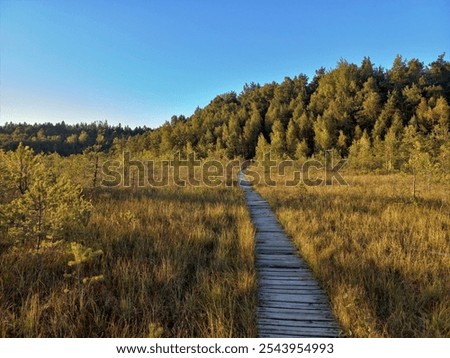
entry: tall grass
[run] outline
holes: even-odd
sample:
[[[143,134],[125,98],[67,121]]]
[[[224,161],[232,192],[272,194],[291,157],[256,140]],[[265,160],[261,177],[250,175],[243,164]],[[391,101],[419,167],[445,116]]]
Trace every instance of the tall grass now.
[[[39,253],[5,246],[0,250],[0,337],[11,337],[247,337],[256,336],[256,287],[253,260],[253,230],[240,190],[236,188],[167,187],[158,189],[97,189],[87,194],[93,199],[94,211],[89,225],[84,232],[72,232],[70,240],[104,253],[73,267],[67,264],[74,256],[65,243],[44,248]]]
[[[418,186],[418,197],[414,200],[411,195],[411,178],[400,175],[353,175],[347,174],[348,186],[286,187],[282,185],[281,177],[277,177],[278,185],[273,187],[258,184],[257,189],[269,202],[281,223],[311,267],[314,273],[329,294],[333,310],[346,334],[352,337],[450,337],[450,193],[448,183]]]

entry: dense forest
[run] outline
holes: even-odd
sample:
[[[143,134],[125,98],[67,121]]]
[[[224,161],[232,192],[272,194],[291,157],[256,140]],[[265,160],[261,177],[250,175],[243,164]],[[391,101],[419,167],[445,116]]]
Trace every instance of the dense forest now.
[[[128,126],[123,127],[119,124],[118,126],[111,126],[106,122],[83,123],[72,125],[63,122],[55,124],[51,123],[38,124],[16,123],[9,122],[0,126],[0,148],[6,150],[14,150],[22,143],[31,148],[38,153],[42,152],[47,153],[55,152],[61,155],[66,156],[72,154],[79,154],[88,148],[95,146],[100,150],[105,151],[109,150],[115,140],[117,140],[144,133],[148,128],[139,128],[132,129]]]
[[[448,168],[450,153],[449,129],[450,97],[450,64],[442,53],[432,64],[425,65],[418,59],[405,60],[400,55],[396,57],[390,70],[375,66],[368,57],[364,58],[360,66],[340,60],[335,68],[330,70],[320,68],[312,80],[301,74],[292,78],[286,77],[281,83],[255,84],[246,84],[240,94],[230,92],[218,96],[203,108],[198,108],[191,117],[176,116],[157,129],[110,127],[106,123],[70,126],[63,124],[28,125],[8,123],[0,128],[0,144],[3,149],[14,149],[21,141],[38,152],[56,152],[62,155],[79,153],[88,148],[116,153],[126,150],[134,154],[154,158],[171,158],[175,152],[185,153],[195,151],[200,157],[243,158],[259,157],[269,150],[274,158],[300,160],[330,149],[342,157],[349,157],[353,165],[358,168],[393,170],[411,164],[411,157],[423,167],[433,167]]]

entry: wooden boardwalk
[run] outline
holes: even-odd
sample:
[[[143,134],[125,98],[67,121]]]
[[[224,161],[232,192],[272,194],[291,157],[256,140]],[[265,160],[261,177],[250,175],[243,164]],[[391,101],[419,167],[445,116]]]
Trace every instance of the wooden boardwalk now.
[[[257,193],[253,189],[241,171],[238,178],[241,186],[244,191],[246,200],[256,231],[255,239],[256,243],[256,264],[259,287],[258,325],[259,337],[339,337],[339,328],[331,312],[327,297],[314,278],[306,264],[298,255],[294,246],[281,227],[266,201]]]

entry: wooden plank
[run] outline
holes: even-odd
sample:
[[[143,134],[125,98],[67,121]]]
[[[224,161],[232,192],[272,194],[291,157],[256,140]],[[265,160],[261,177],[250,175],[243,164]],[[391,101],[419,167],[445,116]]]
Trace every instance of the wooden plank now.
[[[293,256],[288,256],[286,255],[277,259],[275,259],[261,255],[256,259],[257,264],[258,263],[270,265],[271,264],[290,264],[294,264],[300,268],[304,268],[307,267],[303,264]]]
[[[323,332],[321,333],[315,332],[301,331],[303,332],[295,331],[290,331],[286,330],[282,331],[276,331],[261,329],[259,335],[260,338],[337,338],[339,334],[331,334]]]
[[[266,267],[268,268],[261,268],[258,276],[261,281],[268,280],[274,280],[297,281],[310,281],[316,283],[312,275],[305,273],[296,273],[294,272],[291,274],[287,272],[273,271],[278,269],[276,268],[272,268]]]
[[[271,216],[266,216],[262,217],[255,217],[253,220],[254,225],[267,226],[275,226],[281,230],[282,232],[282,228],[278,222],[275,217]]]
[[[279,275],[275,276],[260,274],[258,277],[258,282],[260,285],[279,286],[287,286],[285,285],[294,286],[300,286],[311,285],[315,286],[320,287],[317,282],[313,279],[300,279],[295,276],[287,276]]]
[[[323,294],[319,295],[315,294],[307,295],[305,294],[300,296],[288,294],[265,293],[264,291],[263,291],[259,293],[259,297],[264,300],[264,299],[270,301],[278,301],[283,300],[287,302],[326,302],[326,296]]]
[[[308,277],[312,278],[312,275],[311,275],[300,268],[290,270],[293,272],[289,272],[289,269],[285,268],[262,268],[259,273],[260,278],[279,278],[284,275],[293,280],[301,279],[301,277]]]
[[[255,242],[255,246],[262,245],[266,245],[270,244],[277,245],[286,245],[292,248],[295,253],[297,251],[293,245],[290,241],[286,240],[280,236],[264,236],[266,237],[262,237],[256,238]],[[271,235],[276,234],[275,232],[263,233],[265,232],[256,232],[256,235],[263,235],[267,234]]]
[[[260,303],[258,309],[266,308],[268,309],[270,308],[282,310],[287,310],[287,312],[294,312],[297,310],[319,309],[326,312],[329,308],[327,304],[325,303],[312,302],[296,303],[280,301],[265,301]]]
[[[290,290],[305,289],[312,289],[319,290],[321,289],[319,285],[315,283],[309,283],[309,282],[302,284],[298,284],[294,282],[288,282],[287,284],[281,285],[273,283],[264,283],[258,282],[258,287],[262,290],[283,290],[283,289],[287,290],[292,289]]]
[[[293,286],[289,287],[288,285],[283,287],[274,285],[258,285],[260,291],[270,294],[274,294],[278,292],[285,294],[289,294],[291,293],[296,295],[303,294],[322,294],[323,290],[317,285],[313,285]]]
[[[285,242],[272,239],[264,239],[266,240],[261,240],[256,243],[255,247],[256,249],[263,248],[284,248],[289,249],[291,253],[296,253],[295,249],[292,246],[289,242]]]
[[[281,233],[280,228],[276,227],[261,227],[257,225],[255,225],[255,231],[258,233]]]
[[[259,322],[258,328],[263,331],[267,330],[273,332],[284,332],[282,333],[290,332],[298,334],[306,333],[319,334],[319,335],[324,334],[333,336],[337,337],[339,332],[338,326],[332,327],[322,325],[307,323],[296,325],[286,324],[287,321],[281,322],[281,325],[277,325],[275,321],[273,324],[270,320],[263,320]]]
[[[300,269],[305,267],[298,262],[293,260],[283,260],[275,261],[265,260],[261,260],[257,259],[256,261],[256,265],[259,266],[271,268],[275,268],[288,269],[286,268]]]
[[[288,273],[270,274],[272,273],[263,274],[265,273],[261,273],[258,275],[258,279],[261,284],[267,284],[272,283],[275,281],[282,281],[287,284],[299,283],[300,284],[306,284],[310,283],[313,284],[317,284],[317,282],[311,277],[301,277],[298,275],[293,274],[290,277]],[[260,268],[263,269],[272,269],[270,268]]]
[[[305,284],[309,283],[314,284],[318,283],[311,277],[304,277],[306,276],[301,277],[295,274],[290,275],[287,273],[282,273],[274,274],[267,272],[266,274],[262,273],[259,273],[258,277],[260,284],[265,284],[276,281],[282,281],[287,284],[291,283],[292,284],[297,282],[300,284]],[[265,269],[269,270],[270,268],[259,268],[261,269]]]
[[[256,240],[269,237],[270,238],[275,238],[285,240],[286,242],[290,242],[290,240],[285,236],[284,232],[281,232],[277,234],[273,234],[257,233],[255,236],[255,240]]]
[[[293,255],[283,254],[277,254],[273,253],[275,254],[260,254],[256,259],[256,261],[262,262],[273,263],[282,263],[284,262],[295,263],[301,266],[306,267],[306,265],[299,260]]]
[[[288,246],[280,246],[267,245],[263,246],[258,246],[254,249],[258,255],[259,256],[267,254],[292,254],[292,249]]]
[[[301,298],[303,299],[295,302],[289,301],[283,301],[265,298],[259,297],[259,307],[262,308],[276,308],[285,304],[284,306],[291,306],[292,308],[297,307],[299,308],[293,309],[294,314],[296,310],[300,310],[301,306],[301,305],[310,304],[317,304],[322,306],[322,310],[324,305],[328,307],[328,303],[324,300],[311,299],[309,296],[306,296]]]
[[[274,313],[279,314],[286,314],[287,319],[299,320],[299,316],[304,313],[308,313],[315,314],[318,316],[329,317],[334,318],[330,310],[328,305],[324,303],[313,303],[308,305],[307,303],[297,304],[293,305],[288,302],[280,307],[264,306],[264,302],[257,309],[258,312]],[[282,304],[282,302],[279,303]]]
[[[314,328],[318,328],[326,330],[329,330],[332,334],[336,334],[339,328],[333,321],[328,321],[306,320],[302,321],[284,320],[286,319],[280,320],[276,320],[264,318],[259,317],[258,322],[262,326],[270,326],[278,323],[279,327],[295,327]]]
[[[288,259],[290,260],[294,260],[298,262],[302,262],[292,251],[284,254],[271,253],[269,254],[263,253],[259,254],[257,258],[263,260],[284,260]]]
[[[337,337],[339,333],[339,329],[337,327],[317,326],[300,325],[296,326],[290,325],[281,325],[266,323],[262,324],[257,324],[260,331],[278,332],[282,333],[299,334],[297,335],[306,334],[319,334],[319,335],[323,334],[327,336],[332,336]]]
[[[260,333],[259,332],[258,337],[263,338],[335,338],[337,337],[320,336],[311,334],[311,335],[304,334],[300,336],[292,334],[272,333],[264,332],[264,331]]]
[[[304,312],[299,311],[295,316],[290,312],[286,313],[287,312],[264,311],[258,310],[258,318],[270,319],[275,320],[290,320],[310,322],[310,321],[315,322],[323,321],[326,322],[331,322],[331,324],[334,324],[334,319],[332,315],[321,314],[321,311],[302,311]]]
[[[255,243],[255,247],[266,245],[267,247],[268,245],[275,246],[285,246],[291,248],[292,251],[296,253],[297,251],[291,242],[285,240],[280,238],[274,237],[264,237],[266,238],[261,238],[256,241]],[[256,234],[262,234],[262,232],[256,232]]]
[[[255,252],[258,256],[270,254],[290,255],[292,251],[289,247],[282,247],[284,246],[278,247],[270,246],[266,246],[264,247],[257,247],[255,248]]]
[[[304,269],[303,265],[302,267],[294,269],[290,269],[292,270],[290,272],[288,268],[267,268],[261,269],[260,274],[262,276],[274,276],[275,278],[280,276],[281,275],[286,274],[293,279],[298,279],[302,277],[313,277],[309,272]]]
[[[282,289],[280,289],[280,287],[259,286],[262,292],[269,295],[276,294],[298,295],[297,296],[306,294],[313,295],[323,295],[323,291],[318,287],[314,287],[290,288],[286,287]]]

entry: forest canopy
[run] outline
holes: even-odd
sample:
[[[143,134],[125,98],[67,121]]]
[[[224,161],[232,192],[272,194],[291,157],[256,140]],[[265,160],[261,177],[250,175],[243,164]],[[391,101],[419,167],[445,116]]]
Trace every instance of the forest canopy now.
[[[22,142],[37,152],[56,152],[62,155],[73,155],[96,145],[96,150],[113,153],[129,152],[155,158],[171,158],[175,152],[186,153],[194,151],[199,157],[252,158],[270,150],[275,158],[299,160],[331,149],[341,157],[351,157],[355,166],[394,169],[407,163],[413,151],[427,154],[427,160],[445,165],[449,161],[450,64],[442,53],[435,61],[428,65],[415,58],[408,60],[398,55],[389,69],[378,67],[366,56],[359,65],[340,60],[334,69],[319,68],[311,80],[303,73],[293,78],[287,77],[280,83],[273,82],[261,85],[256,83],[245,84],[241,93],[230,92],[219,95],[203,108],[198,108],[192,116],[172,116],[171,120],[156,129],[111,127],[107,123],[83,124],[72,126],[63,123],[35,125],[7,123],[0,127],[0,149],[14,149]]]

